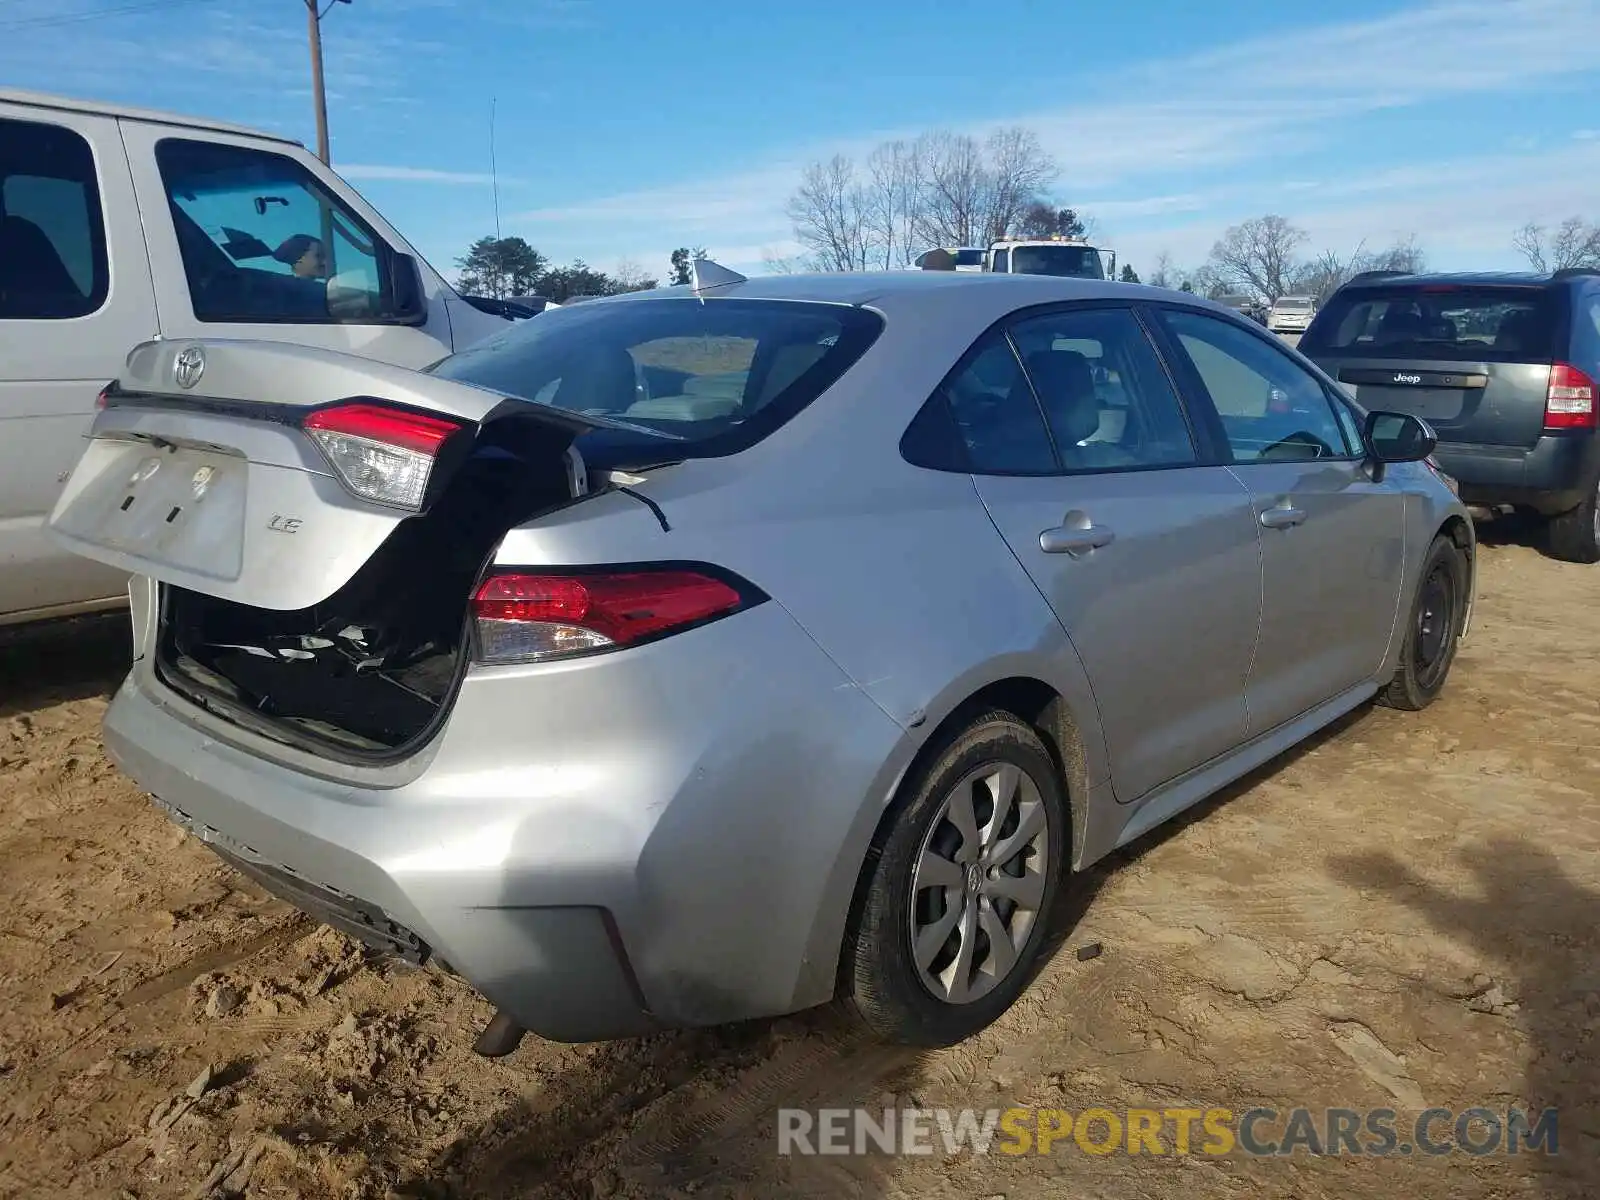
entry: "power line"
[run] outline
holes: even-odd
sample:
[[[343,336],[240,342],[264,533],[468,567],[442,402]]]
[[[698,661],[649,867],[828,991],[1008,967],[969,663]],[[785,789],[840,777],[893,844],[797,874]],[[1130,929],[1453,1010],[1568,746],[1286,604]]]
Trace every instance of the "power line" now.
[[[192,4],[210,2],[210,0],[142,0],[142,2],[132,3],[91,11],[24,18],[0,22],[0,29],[45,29],[82,23],[112,17],[162,11]]]

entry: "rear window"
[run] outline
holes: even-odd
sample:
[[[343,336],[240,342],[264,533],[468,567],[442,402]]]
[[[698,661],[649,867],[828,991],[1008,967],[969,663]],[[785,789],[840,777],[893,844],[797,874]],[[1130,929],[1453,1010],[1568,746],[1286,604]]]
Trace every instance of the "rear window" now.
[[[1549,360],[1554,346],[1556,319],[1552,297],[1545,289],[1526,287],[1462,287],[1444,285],[1417,287],[1344,289],[1329,300],[1298,345],[1307,355],[1326,354],[1385,359],[1430,359],[1501,362]]]
[[[430,370],[438,376],[552,407],[626,423],[631,428],[597,430],[583,439],[584,456],[597,464],[625,459],[662,461],[736,453],[771,434],[832,385],[867,349],[883,329],[880,316],[846,305],[765,300],[686,298],[626,300],[550,310],[440,361]]]
[[[1011,272],[1066,277],[1103,278],[1103,270],[1097,250],[1085,247],[1059,246],[1019,246],[1012,250]]]
[[[985,252],[981,249],[962,249],[956,251],[954,255],[956,266],[982,266]]]

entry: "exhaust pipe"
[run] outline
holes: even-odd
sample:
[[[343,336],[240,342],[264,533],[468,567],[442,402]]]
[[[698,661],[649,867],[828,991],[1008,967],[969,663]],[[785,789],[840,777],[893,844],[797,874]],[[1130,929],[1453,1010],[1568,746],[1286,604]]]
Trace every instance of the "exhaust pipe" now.
[[[500,1058],[512,1054],[520,1044],[528,1031],[502,1010],[498,1010],[473,1044],[473,1051],[483,1057]]]

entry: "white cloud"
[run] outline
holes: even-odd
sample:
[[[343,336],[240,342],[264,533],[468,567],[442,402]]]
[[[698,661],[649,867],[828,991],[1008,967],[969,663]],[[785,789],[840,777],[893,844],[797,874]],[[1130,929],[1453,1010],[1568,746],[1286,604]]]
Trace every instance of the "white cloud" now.
[[[1570,147],[1558,158],[1542,153],[1445,160],[1334,181],[1278,210],[1307,232],[1311,247],[1351,251],[1360,243],[1373,250],[1415,236],[1434,266],[1487,269],[1515,268],[1523,264],[1511,245],[1513,232],[1529,221],[1553,225],[1569,216],[1594,213],[1593,179],[1600,173],[1600,139]],[[1165,250],[1180,264],[1199,265],[1226,224],[1251,214],[1237,212],[1228,217],[1143,228],[1109,240],[1121,257],[1138,268]]]
[[[1269,167],[1275,156],[1305,152],[1362,116],[1447,98],[1546,87],[1563,74],[1587,70],[1600,32],[1600,6],[1592,0],[1446,0],[1371,20],[1316,26],[1147,64],[1098,83],[1105,98],[967,127],[978,134],[998,124],[1019,124],[1036,131],[1078,196],[1093,188],[1103,198],[1081,206],[1102,223],[1144,223],[1164,215],[1227,209],[1232,221],[1263,209],[1261,184],[1240,181],[1244,166]],[[594,247],[597,230],[608,230],[615,250],[637,258],[659,253],[662,244],[705,244],[729,262],[734,257],[718,247],[768,245],[789,240],[783,207],[804,162],[836,150],[859,155],[880,139],[875,137],[793,148],[750,170],[625,192],[517,214],[508,219],[536,227],[531,234],[543,248]],[[1299,178],[1267,188],[1273,208],[1317,210],[1326,187]],[[1431,183],[1441,219],[1453,219],[1446,197],[1459,209],[1457,182],[1437,175]],[[1403,179],[1379,184],[1380,173],[1357,190],[1401,187]],[[1191,184],[1222,171],[1233,175],[1202,189]],[[1545,188],[1562,168],[1556,160],[1543,166]],[[1212,238],[1227,221],[1215,215],[1205,224]],[[1140,186],[1166,181],[1168,187],[1142,196]],[[1431,238],[1436,225],[1430,220],[1420,231]]]

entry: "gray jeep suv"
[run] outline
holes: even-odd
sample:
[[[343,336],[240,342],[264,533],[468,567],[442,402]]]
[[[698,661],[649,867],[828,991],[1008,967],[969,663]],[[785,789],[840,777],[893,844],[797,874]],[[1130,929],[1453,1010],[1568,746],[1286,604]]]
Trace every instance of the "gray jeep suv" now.
[[[1463,501],[1481,506],[1509,505],[1547,519],[1550,553],[1567,561],[1590,563],[1600,560],[1600,454],[1596,381],[1600,376],[1600,270],[1572,269],[1546,274],[1409,274],[1373,271],[1356,276],[1329,299],[1304,334],[1297,348],[1352,392],[1364,408],[1409,412],[1430,422],[1440,438],[1434,458],[1458,482]]]

